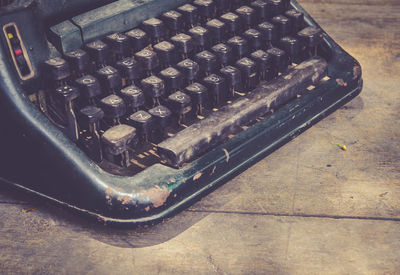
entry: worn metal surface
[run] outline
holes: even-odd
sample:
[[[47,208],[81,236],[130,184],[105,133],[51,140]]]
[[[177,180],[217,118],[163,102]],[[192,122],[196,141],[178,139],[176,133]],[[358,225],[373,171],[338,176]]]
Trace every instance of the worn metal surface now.
[[[327,75],[327,62],[321,58],[312,58],[300,64],[272,82],[262,84],[250,94],[245,97],[236,100],[231,104],[225,106],[207,118],[196,123],[181,131],[175,136],[164,141],[158,145],[158,151],[162,159],[166,161],[169,165],[176,167],[180,167],[184,164],[198,157],[209,150],[217,144],[223,141],[230,135],[238,132],[241,126],[245,126],[278,107],[283,105],[298,95],[305,93],[307,86],[314,85]]]
[[[397,1],[326,0],[322,3],[302,0],[304,6],[329,34],[362,63],[365,82],[363,94],[294,140],[204,198],[188,210],[154,227],[131,230],[118,230],[93,224],[66,211],[0,187],[0,273],[47,273],[130,274],[134,273],[151,274],[267,274],[397,274],[400,269],[400,221],[400,191],[399,186],[400,158],[399,69],[400,34],[398,29],[400,8]],[[347,151],[340,150],[335,143],[347,144]]]

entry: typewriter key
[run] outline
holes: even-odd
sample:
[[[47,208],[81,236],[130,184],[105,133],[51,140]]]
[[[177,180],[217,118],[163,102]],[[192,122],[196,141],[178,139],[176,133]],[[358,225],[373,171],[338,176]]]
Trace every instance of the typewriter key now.
[[[96,71],[96,75],[99,80],[104,91],[107,94],[115,93],[115,91],[120,89],[122,86],[122,80],[119,71],[114,68],[110,66],[106,66]]]
[[[243,28],[242,24],[241,19],[238,15],[231,12],[229,12],[220,16],[220,20],[226,24],[227,26],[228,31],[231,36],[237,35],[241,33]]]
[[[204,84],[207,88],[213,107],[217,108],[226,102],[226,84],[224,78],[221,77],[215,74],[211,74],[203,79]]]
[[[186,121],[186,116],[192,109],[190,96],[189,96],[184,93],[180,91],[177,91],[169,96],[167,100],[169,106],[173,113],[176,115],[177,119],[177,124],[180,125]]]
[[[156,18],[150,18],[150,19],[143,21],[143,27],[146,33],[148,33],[152,40],[154,44],[158,43],[162,41],[166,35],[166,29],[163,21],[160,20]]]
[[[192,28],[188,31],[191,36],[193,39],[195,45],[199,51],[200,51],[206,48],[210,45],[210,32],[206,29],[200,26],[197,26]]]
[[[145,96],[141,89],[134,85],[131,85],[124,88],[120,91],[121,97],[125,100],[127,107],[131,109],[132,112],[137,112],[145,103]]]
[[[89,70],[89,55],[84,51],[80,49],[78,49],[69,52],[65,54],[65,58],[68,62],[72,71],[74,72],[76,76],[81,76],[86,72]]]
[[[267,4],[265,1],[259,0],[257,0],[251,3],[251,7],[255,10],[257,16],[257,20],[261,21],[261,22],[269,18],[269,16]]]
[[[127,122],[130,125],[136,128],[140,139],[143,142],[147,142],[152,132],[153,123],[153,119],[151,115],[147,112],[142,110],[139,111],[134,113],[128,117]]]
[[[177,91],[182,88],[183,82],[183,77],[181,73],[179,71],[172,67],[168,67],[160,72],[160,76],[164,81],[166,87],[166,91],[168,95],[173,93]]]
[[[80,110],[80,121],[83,123],[82,128],[89,130],[83,134],[80,139],[80,143],[83,145],[84,149],[93,160],[97,162],[101,162],[103,158],[100,136],[98,130],[99,126],[99,122],[104,116],[104,112],[99,108],[95,106],[86,106]]]
[[[277,28],[277,33],[278,37],[282,37],[287,35],[290,34],[291,30],[291,26],[290,21],[287,17],[281,15],[277,15],[279,16],[276,16],[271,19],[271,23],[273,23]]]
[[[114,61],[118,60],[125,56],[128,56],[130,52],[130,43],[129,38],[125,35],[121,33],[114,33],[105,37],[106,44],[107,43],[110,47],[110,49],[114,56]]]
[[[288,66],[288,57],[286,53],[282,50],[278,48],[272,48],[267,50],[267,53],[271,55],[272,65],[273,66],[272,71],[272,76],[275,77],[277,76],[279,72],[285,72]]]
[[[163,41],[153,46],[154,51],[156,52],[159,57],[159,61],[163,69],[171,65],[176,63],[177,59],[177,54],[175,46],[171,43],[167,41]]]
[[[303,45],[309,50],[311,56],[316,56],[317,54],[317,50],[318,46],[322,43],[322,30],[316,27],[312,26],[311,26],[304,29],[298,33],[298,36]]]
[[[281,38],[280,42],[280,46],[287,54],[289,58],[289,63],[292,64],[299,57],[300,49],[300,43],[297,39],[290,36],[286,36],[286,37]]]
[[[211,0],[194,0],[193,3],[193,5],[197,7],[199,11],[199,14],[202,20],[202,22],[205,22],[214,17],[215,11],[215,3]]]
[[[177,52],[181,55],[181,59],[186,59],[190,53],[194,50],[194,41],[191,36],[188,35],[183,33],[180,33],[176,35],[172,37],[171,36],[171,41],[175,46],[177,50]]]
[[[155,76],[151,76],[147,78],[146,78],[141,81],[141,85],[146,96],[149,102],[151,107],[155,106],[160,105],[160,97],[162,97],[165,93],[165,85],[163,80]]]
[[[110,95],[100,100],[100,106],[104,112],[106,118],[108,123],[112,125],[116,125],[120,124],[120,118],[125,115],[126,111],[126,105],[122,98],[116,95]]]
[[[304,14],[301,12],[294,9],[292,9],[285,12],[285,16],[291,21],[292,33],[295,34],[300,30],[301,30],[304,24]]]
[[[221,63],[222,66],[226,66],[227,65],[231,62],[233,58],[232,53],[232,49],[229,45],[222,43],[218,43],[220,44],[215,45],[211,48],[212,52],[216,55],[218,62]]]
[[[158,142],[166,136],[166,128],[170,126],[172,121],[171,122],[172,117],[171,119],[172,112],[166,107],[161,105],[153,108],[148,111],[148,113],[152,115],[154,124],[153,125],[153,141]]]
[[[107,64],[110,52],[109,50],[109,46],[105,43],[100,40],[96,40],[85,45],[85,49],[91,58],[95,63],[96,67],[99,68],[105,66],[105,64]]]
[[[233,53],[234,56],[238,58],[241,58],[245,56],[248,52],[249,48],[248,43],[246,40],[239,36],[234,36],[227,41],[227,44],[231,46]]]
[[[176,11],[172,11],[174,10],[163,13],[162,16],[161,16],[165,24],[171,35],[174,35],[183,30],[183,27],[184,19],[182,14]]]
[[[142,30],[138,28],[134,29],[133,29],[125,33],[125,34],[130,40],[130,44],[132,49],[132,53],[134,53],[140,51],[146,47],[150,44],[150,40],[147,34]]]
[[[250,7],[246,6],[239,7],[241,8],[236,9],[236,13],[240,16],[245,27],[245,29],[248,29],[255,25],[257,21],[257,15],[255,11],[255,10]]]
[[[260,23],[257,27],[257,28],[260,32],[264,41],[265,45],[266,45],[266,49],[271,48],[273,43],[277,40],[277,32],[276,27],[272,24],[266,21],[262,23]]]
[[[268,9],[269,9],[271,17],[277,16],[277,15],[281,14],[284,10],[284,2],[283,4],[282,0],[267,0]]]
[[[236,64],[239,70],[241,71],[242,79],[244,86],[247,92],[251,89],[255,88],[258,82],[258,75],[256,63],[252,60],[246,57],[237,61]]]
[[[214,44],[222,42],[222,41],[227,35],[227,27],[225,23],[217,19],[212,19],[206,23],[206,27],[210,33],[211,39],[212,40]]]
[[[140,63],[143,68],[144,72],[145,70],[148,77],[152,74],[153,70],[159,66],[159,60],[158,56],[154,51],[147,49],[143,49],[135,54],[135,57],[139,63]]]
[[[191,84],[184,89],[185,93],[187,93],[191,98],[192,103],[193,101],[193,107],[195,114],[200,115],[202,114],[203,108],[207,106],[208,104],[208,92],[206,87],[199,83],[196,82]]]
[[[56,89],[52,95],[53,99],[53,106],[56,112],[62,120],[65,128],[63,129],[67,136],[73,140],[73,141],[77,141],[79,137],[78,125],[74,108],[74,100],[79,97],[79,91],[74,87],[68,85],[64,85]]]
[[[49,80],[53,82],[55,86],[65,84],[66,80],[70,77],[70,70],[69,65],[64,59],[57,57],[55,58],[49,59],[44,62],[44,70]]]
[[[123,167],[129,167],[131,164],[130,160],[129,151],[137,142],[136,129],[132,127],[127,125],[121,124],[122,125],[117,125],[105,131],[101,138],[104,152],[104,156],[107,160]]]
[[[117,62],[116,65],[125,81],[125,84],[129,85],[133,83],[135,82],[133,81],[140,79],[142,75],[142,69],[140,66],[140,64],[130,57],[127,57]]]
[[[219,70],[221,74],[224,77],[227,84],[227,88],[229,89],[229,98],[232,99],[234,98],[235,92],[243,92],[243,85],[241,73],[238,69],[232,66],[227,66]]]
[[[181,71],[187,83],[191,84],[198,75],[199,71],[199,64],[189,59],[185,59],[177,64],[178,69]]]
[[[86,104],[89,105],[96,105],[96,98],[102,93],[101,91],[101,87],[99,81],[94,77],[90,75],[86,75],[74,81],[79,90],[82,97],[86,100]]]
[[[255,61],[259,75],[259,80],[269,80],[268,75],[269,70],[272,68],[272,56],[262,50],[258,50],[252,53],[251,54],[251,59]]]
[[[199,65],[201,72],[202,70],[203,75],[208,75],[211,73],[215,72],[215,71],[217,68],[217,57],[212,53],[208,51],[203,51],[201,52],[196,54],[195,59],[196,61]]]
[[[198,23],[199,18],[198,17],[198,9],[194,6],[189,4],[185,4],[185,5],[178,7],[177,10],[182,14],[184,18],[185,24],[186,29],[189,29],[197,25]]]
[[[250,49],[253,50],[257,50],[262,48],[263,46],[263,41],[261,33],[258,30],[254,29],[248,29],[243,33],[243,37],[248,41]]]

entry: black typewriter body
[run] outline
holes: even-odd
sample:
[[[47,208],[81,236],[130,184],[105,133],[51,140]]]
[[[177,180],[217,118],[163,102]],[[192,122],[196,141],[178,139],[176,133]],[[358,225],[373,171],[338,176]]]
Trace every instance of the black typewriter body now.
[[[358,95],[362,89],[361,66],[328,36],[296,1],[266,0],[186,0],[52,1],[16,0],[0,2],[0,121],[2,126],[0,148],[0,177],[2,182],[57,203],[106,223],[132,225],[157,221],[183,208],[277,149]]]

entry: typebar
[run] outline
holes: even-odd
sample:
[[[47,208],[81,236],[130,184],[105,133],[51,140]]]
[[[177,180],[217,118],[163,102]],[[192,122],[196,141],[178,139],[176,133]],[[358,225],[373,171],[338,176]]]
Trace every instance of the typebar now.
[[[241,126],[244,126],[254,121],[259,117],[264,115],[305,92],[307,87],[314,85],[327,75],[327,62],[323,59],[319,57],[314,57],[289,70],[276,79],[268,83],[263,82],[254,90],[245,97],[239,99],[230,104],[223,107],[205,119],[201,120],[178,133],[174,136],[162,142],[158,146],[158,152],[164,162],[172,166],[178,168],[184,164],[193,160],[227,138],[231,134],[237,133]]]

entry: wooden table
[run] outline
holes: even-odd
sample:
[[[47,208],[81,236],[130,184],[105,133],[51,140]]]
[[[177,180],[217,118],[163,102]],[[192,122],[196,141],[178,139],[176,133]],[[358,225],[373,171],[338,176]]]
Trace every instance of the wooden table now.
[[[221,273],[296,274],[355,273],[392,274],[400,272],[400,54],[400,2],[396,0],[302,0],[302,4],[334,39],[362,63],[365,86],[360,96],[297,138],[186,210],[154,227],[131,230],[115,229],[92,223],[69,212],[6,189],[0,184],[0,273],[69,273],[112,274],[185,273],[200,274]],[[347,144],[348,151],[339,150],[335,143]]]

